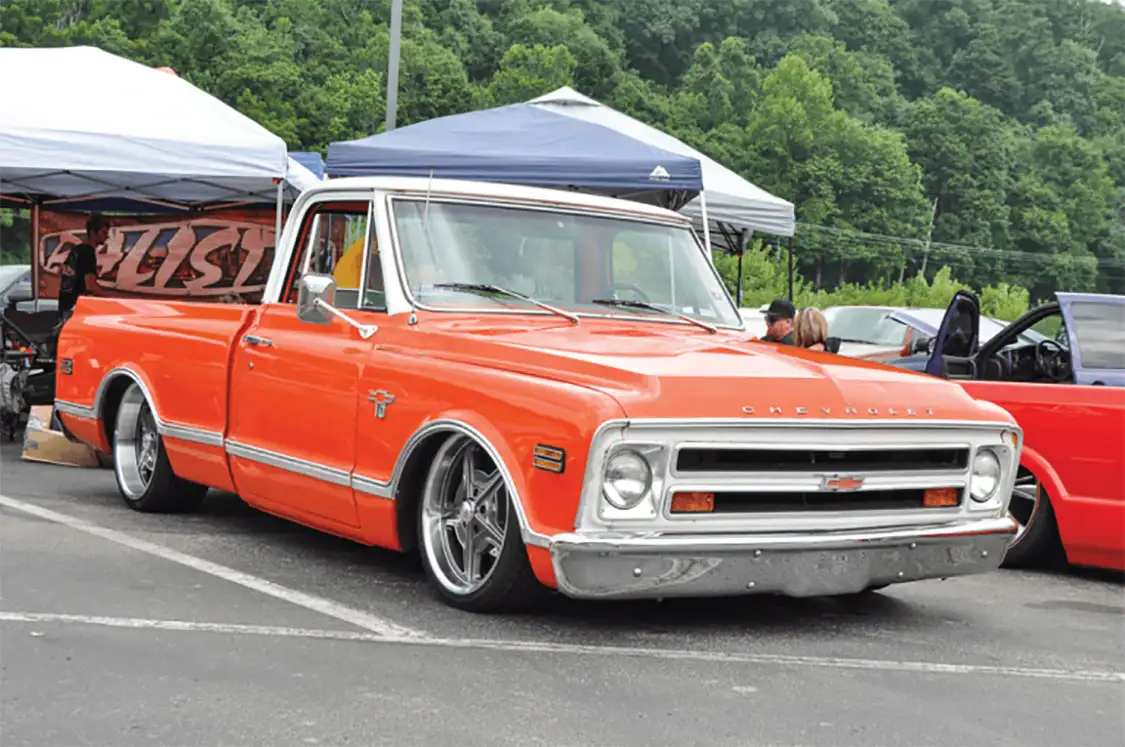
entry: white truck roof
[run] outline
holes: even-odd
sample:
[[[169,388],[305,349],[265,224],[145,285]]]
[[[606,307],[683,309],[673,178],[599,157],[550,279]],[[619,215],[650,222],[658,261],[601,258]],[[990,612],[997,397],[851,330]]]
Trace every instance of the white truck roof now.
[[[418,177],[365,176],[355,177],[331,178],[306,190],[307,197],[333,191],[374,190],[424,196],[428,191],[433,195],[514,200],[579,208],[591,208],[606,211],[621,212],[689,224],[690,218],[664,208],[626,200],[558,189],[490,182]]]

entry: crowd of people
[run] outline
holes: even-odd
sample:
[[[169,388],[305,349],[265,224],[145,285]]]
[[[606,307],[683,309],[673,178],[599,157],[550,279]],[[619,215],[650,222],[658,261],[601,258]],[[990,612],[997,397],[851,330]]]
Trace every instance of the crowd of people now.
[[[816,351],[837,353],[841,342],[836,338],[829,337],[829,329],[827,320],[822,312],[815,308],[805,308],[798,312],[794,304],[786,298],[776,298],[769,306],[765,314],[767,329],[764,340]]]

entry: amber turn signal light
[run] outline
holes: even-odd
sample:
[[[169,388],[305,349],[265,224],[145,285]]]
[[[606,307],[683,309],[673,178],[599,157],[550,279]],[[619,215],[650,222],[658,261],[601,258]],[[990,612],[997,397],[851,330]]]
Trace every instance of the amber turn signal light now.
[[[959,502],[959,493],[957,489],[953,488],[936,488],[924,490],[923,501],[925,507],[950,507],[957,506]]]
[[[680,492],[674,494],[671,505],[671,513],[687,513],[712,512],[714,508],[714,493],[700,492]]]

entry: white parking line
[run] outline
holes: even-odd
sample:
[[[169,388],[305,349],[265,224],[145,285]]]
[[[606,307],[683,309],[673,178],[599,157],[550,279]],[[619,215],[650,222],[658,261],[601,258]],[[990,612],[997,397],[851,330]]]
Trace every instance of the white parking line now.
[[[138,538],[0,494],[0,506],[35,516],[208,574],[357,626],[367,632],[360,632],[187,621],[21,612],[0,612],[0,622],[27,623],[67,623],[110,627],[347,641],[530,653],[633,657],[721,663],[769,665],[791,667],[890,671],[953,675],[981,675],[1071,681],[1125,683],[1125,672],[1102,670],[1077,670],[892,660],[846,658],[603,645],[589,645],[512,640],[438,638],[355,609]]]
[[[407,639],[425,635],[420,631],[401,626],[369,613],[342,605],[327,599],[286,587],[256,576],[82,520],[0,494],[0,505],[27,514],[134,549],[282,600],[356,626],[376,635],[398,639]]]
[[[357,632],[253,625],[210,623],[188,621],[0,611],[0,622],[39,624],[77,624],[117,628],[250,635],[281,638],[300,638],[446,648],[498,650],[507,652],[605,656],[610,655],[717,663],[770,665],[774,666],[909,672],[922,674],[977,675],[1104,683],[1125,683],[1125,672],[1051,669],[982,665],[967,665],[921,662],[782,655],[618,646],[584,645],[529,641],[513,641],[419,637],[398,637]]]

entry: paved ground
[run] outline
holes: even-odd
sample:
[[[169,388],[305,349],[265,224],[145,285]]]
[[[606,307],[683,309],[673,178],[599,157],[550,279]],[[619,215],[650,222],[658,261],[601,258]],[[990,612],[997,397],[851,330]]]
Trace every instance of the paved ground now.
[[[1122,745],[1125,740],[1125,586],[1117,575],[1012,573],[896,587],[863,601],[771,599],[639,604],[583,604],[561,599],[532,616],[486,617],[451,611],[431,594],[414,560],[331,538],[253,511],[233,497],[212,493],[200,514],[183,517],[144,516],[124,508],[108,471],[67,469],[18,461],[16,445],[0,446],[0,729],[3,746],[400,744],[456,745]]]

